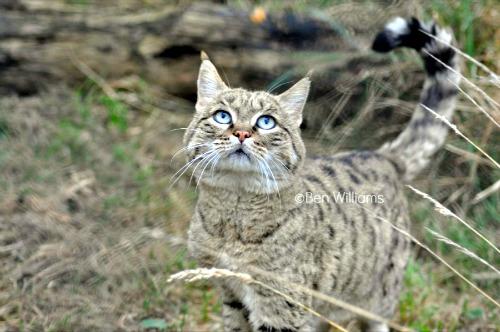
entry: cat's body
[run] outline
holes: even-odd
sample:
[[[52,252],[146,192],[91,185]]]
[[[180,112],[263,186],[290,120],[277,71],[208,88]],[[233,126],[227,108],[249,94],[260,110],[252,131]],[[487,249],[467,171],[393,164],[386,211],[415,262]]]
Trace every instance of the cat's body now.
[[[311,159],[306,157],[299,129],[302,108],[307,96],[310,81],[306,78],[280,96],[225,87],[209,61],[204,60],[200,72],[197,111],[185,137],[191,161],[201,160],[199,169],[194,171],[199,180],[200,194],[189,232],[189,249],[202,266],[219,267],[247,273],[337,322],[344,322],[355,317],[352,313],[325,304],[290,284],[298,284],[344,301],[389,319],[396,307],[410,248],[408,239],[380,217],[403,229],[410,227],[407,204],[403,190],[404,180],[412,177],[425,165],[428,158],[442,143],[447,132],[444,126],[421,109],[416,112],[408,128],[394,141],[375,151],[358,151]],[[302,308],[283,297],[259,286],[246,284],[236,279],[228,279],[221,283],[225,331],[315,331],[319,326],[319,321]],[[429,76],[422,97],[422,103],[448,117],[452,114],[455,88],[445,81],[451,77],[456,83],[459,79],[444,67],[432,72],[427,67]],[[408,24],[400,19],[390,24],[375,43],[374,48],[387,50],[399,46],[396,33],[415,33],[417,21]],[[371,330],[386,331],[386,325],[369,323]],[[456,67],[453,53],[445,63]],[[435,49],[437,56],[442,59],[443,47]],[[427,41],[419,47],[433,44]]]
[[[392,315],[401,284],[402,273],[409,253],[409,241],[390,226],[375,218],[373,214],[383,216],[399,227],[406,228],[408,224],[406,204],[395,164],[381,154],[370,152],[355,152],[337,156],[305,161],[308,165],[306,174],[300,174],[294,184],[280,192],[280,198],[275,193],[268,198],[262,194],[238,196],[234,191],[205,186],[201,192],[189,234],[192,250],[205,266],[215,266],[254,274],[255,268],[274,273],[290,281],[338,298],[385,317]],[[298,307],[289,304],[281,297],[267,290],[247,286],[234,280],[225,291],[224,300],[225,310],[234,311],[234,303],[239,308],[242,304],[256,317],[250,317],[259,326],[287,326],[292,331],[291,321],[298,330],[310,317],[306,315],[292,319],[286,315],[301,312]],[[383,197],[384,203],[361,203],[344,195],[344,202],[335,201],[335,193],[353,193]],[[285,290],[304,305],[312,306],[312,297],[306,294],[299,294],[291,288]],[[352,316],[345,312],[332,312],[332,308],[319,308],[321,313],[332,314],[332,319],[345,321]],[[263,282],[282,290],[285,285],[270,278],[260,278]],[[308,193],[318,195],[315,202],[306,202]],[[272,302],[276,312],[270,311]],[[300,203],[297,198],[303,197],[304,202]],[[221,253],[216,258],[214,252]],[[314,307],[323,304],[319,301]]]

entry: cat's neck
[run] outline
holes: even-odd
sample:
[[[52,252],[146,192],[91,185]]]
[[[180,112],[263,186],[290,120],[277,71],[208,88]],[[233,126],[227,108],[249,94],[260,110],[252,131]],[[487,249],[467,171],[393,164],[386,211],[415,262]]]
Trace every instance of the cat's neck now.
[[[297,195],[303,187],[296,181],[288,186],[280,188],[279,195],[277,191],[269,194],[244,191],[236,188],[218,187],[205,184],[200,186],[200,193],[197,205],[197,213],[206,232],[215,238],[221,239],[224,243],[234,241],[249,243],[259,243],[280,227],[292,212],[300,207],[301,202],[296,199]]]
[[[298,180],[289,183],[285,186],[282,186],[270,192],[257,191],[247,191],[241,188],[232,188],[216,186],[205,183],[199,186],[200,191],[199,202],[203,204],[207,204],[214,207],[221,206],[227,209],[237,209],[243,207],[250,207],[274,206],[275,210],[288,210],[297,206],[296,196],[303,191],[303,187],[301,186],[301,182]]]

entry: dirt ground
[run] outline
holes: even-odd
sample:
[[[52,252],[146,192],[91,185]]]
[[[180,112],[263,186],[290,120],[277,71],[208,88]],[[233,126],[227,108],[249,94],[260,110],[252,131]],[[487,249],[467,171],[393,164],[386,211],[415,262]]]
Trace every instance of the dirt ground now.
[[[208,282],[168,284],[166,278],[178,271],[195,267],[196,263],[186,254],[186,232],[197,194],[188,174],[172,186],[172,176],[184,163],[183,154],[174,154],[180,149],[183,132],[192,114],[183,107],[162,109],[149,105],[139,108],[127,102],[133,96],[148,99],[149,86],[136,91],[119,94],[120,98],[110,97],[96,84],[88,80],[78,86],[56,85],[39,94],[28,96],[1,96],[0,104],[0,331],[221,331],[220,302],[216,293]],[[416,247],[405,277],[405,286],[395,321],[419,331],[500,331],[499,309],[485,299],[422,249]],[[500,177],[500,172],[484,157],[459,137],[450,134],[446,147],[436,155],[432,165],[415,181],[414,186],[430,194],[467,220],[495,243],[500,243],[500,199],[498,191],[476,202],[477,194],[489,189]],[[494,298],[500,298],[500,277],[479,262],[434,239],[424,228],[430,227],[444,234],[496,266],[500,266],[500,258],[497,253],[455,221],[434,211],[430,203],[408,191],[413,223],[412,233],[423,241]],[[410,113],[417,91],[400,104],[407,111],[397,115],[378,114],[376,109],[368,109],[360,115],[327,129],[309,128],[304,131],[309,154],[329,153],[355,147],[370,148],[378,146],[389,136],[400,131]],[[498,130],[465,97],[461,97],[455,121],[461,130],[488,151],[497,161],[500,157],[500,138]],[[410,78],[400,72],[406,67],[400,66],[397,74],[403,80]],[[394,101],[377,99],[376,106]],[[486,90],[497,98],[499,89]]]

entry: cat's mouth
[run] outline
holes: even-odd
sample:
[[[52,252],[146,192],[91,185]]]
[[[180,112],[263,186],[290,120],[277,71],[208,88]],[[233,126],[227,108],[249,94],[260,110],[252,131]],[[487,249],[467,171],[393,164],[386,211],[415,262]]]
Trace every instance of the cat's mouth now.
[[[232,156],[239,158],[245,158],[249,160],[250,160],[250,158],[249,154],[245,152],[242,148],[239,148],[234,151],[230,153],[228,157],[234,157]]]

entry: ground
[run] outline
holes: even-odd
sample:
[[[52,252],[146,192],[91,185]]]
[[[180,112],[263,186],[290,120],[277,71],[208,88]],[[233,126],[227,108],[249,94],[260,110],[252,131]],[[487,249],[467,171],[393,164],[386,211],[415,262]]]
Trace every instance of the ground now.
[[[197,194],[187,175],[172,186],[171,176],[184,164],[182,153],[172,158],[181,145],[182,130],[188,123],[192,114],[174,108],[161,110],[151,106],[138,107],[129,105],[125,98],[111,98],[92,82],[88,81],[76,87],[55,86],[42,94],[27,97],[5,96],[0,99],[0,284],[0,331],[46,330],[51,331],[123,330],[218,331],[221,326],[219,297],[209,283],[182,284],[165,282],[170,274],[197,266],[186,254],[186,231]],[[395,321],[420,331],[494,331],[500,329],[499,309],[422,249],[416,246],[405,276],[405,284]],[[436,155],[432,165],[412,184],[442,202],[494,242],[499,243],[500,216],[498,191],[476,202],[476,195],[492,186],[500,178],[500,172],[476,150],[460,137],[450,134],[446,147]],[[500,266],[500,257],[494,250],[455,220],[435,212],[430,203],[408,190],[413,225],[412,233],[494,298],[500,298],[499,276],[478,261],[435,239],[425,227],[438,231],[496,266]],[[441,14],[438,19],[455,27],[463,49],[497,70],[498,45],[490,47],[495,20],[489,21],[488,16],[500,15],[493,2],[485,1],[468,8],[465,2],[447,2],[452,11],[443,10],[441,2],[433,2],[431,9]],[[310,153],[330,153],[341,132],[342,141],[334,150],[377,147],[381,144],[387,131],[398,132],[403,123],[374,117],[373,110],[363,116],[334,128],[333,135],[318,135],[310,131],[304,132]],[[462,95],[454,121],[465,134],[499,161],[500,155],[498,129]],[[485,82],[476,76],[479,68],[466,61],[466,74],[476,82]],[[146,82],[132,93],[147,98],[149,88]],[[483,88],[498,101],[498,90],[483,83]],[[473,28],[465,23],[468,17],[483,27]]]

